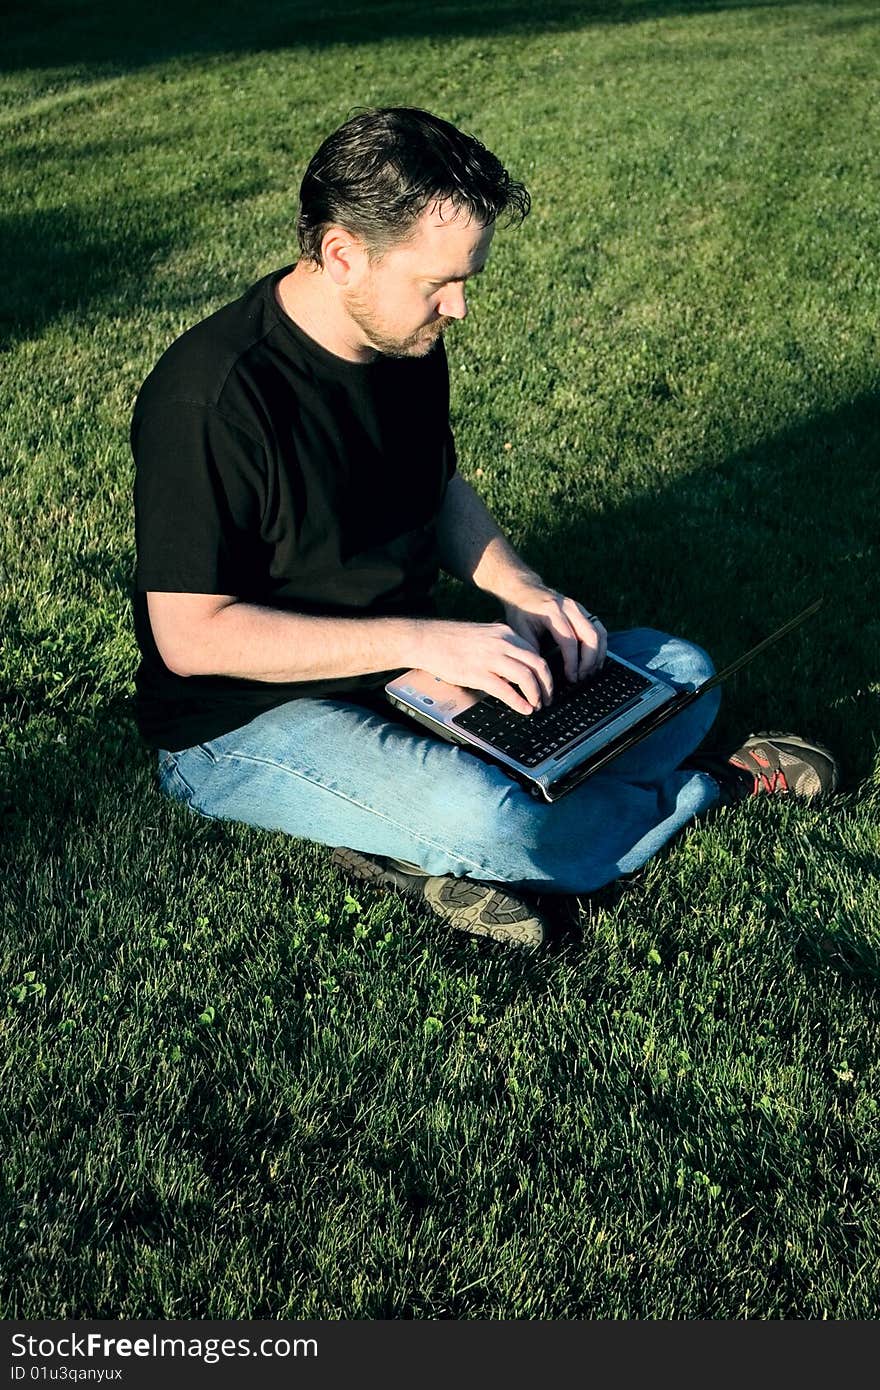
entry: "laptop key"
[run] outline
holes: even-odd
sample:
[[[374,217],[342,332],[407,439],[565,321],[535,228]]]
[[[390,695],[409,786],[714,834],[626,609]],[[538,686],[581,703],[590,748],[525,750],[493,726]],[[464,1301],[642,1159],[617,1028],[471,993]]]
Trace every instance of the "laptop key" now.
[[[651,682],[643,675],[609,658],[600,672],[577,685],[560,685],[551,704],[529,715],[520,715],[494,697],[487,696],[451,721],[529,767],[534,766],[555,753],[601,720],[628,703]]]

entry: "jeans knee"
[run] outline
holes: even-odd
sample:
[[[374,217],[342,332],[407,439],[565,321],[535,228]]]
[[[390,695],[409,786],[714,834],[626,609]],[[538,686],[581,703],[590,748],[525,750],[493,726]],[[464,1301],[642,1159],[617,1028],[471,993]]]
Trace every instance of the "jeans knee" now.
[[[662,651],[663,668],[675,685],[698,687],[715,673],[715,667],[708,653],[698,645],[686,640],[672,637]]]
[[[614,635],[609,645],[612,650],[637,665],[669,679],[674,685],[697,686],[714,674],[715,668],[711,658],[703,648],[691,641],[649,628],[638,628]]]

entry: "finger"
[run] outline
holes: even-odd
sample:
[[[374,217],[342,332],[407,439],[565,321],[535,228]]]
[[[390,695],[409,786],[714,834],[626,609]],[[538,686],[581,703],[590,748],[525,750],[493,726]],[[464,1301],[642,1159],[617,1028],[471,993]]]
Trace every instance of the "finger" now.
[[[585,677],[596,666],[600,639],[587,610],[575,600],[564,597],[561,607],[560,620],[554,628],[554,635],[563,652],[567,680],[573,683]]]
[[[514,686],[500,677],[489,673],[481,683],[480,687],[486,694],[494,696],[519,714],[529,716],[535,712],[536,706],[526,700]]]
[[[600,667],[603,658],[602,645],[602,636],[598,620],[592,621],[584,615],[577,623],[577,651],[575,680],[582,680]]]
[[[553,697],[553,679],[548,663],[539,653],[533,651],[529,648],[519,649],[509,658],[516,663],[527,668],[535,679],[538,695],[538,703],[549,704]],[[518,674],[507,669],[503,672],[508,679],[516,680],[518,684],[522,685],[522,681],[518,679]]]
[[[566,599],[563,606],[566,619],[580,640],[589,639],[590,629],[597,618],[580,603],[572,599]]]
[[[544,618],[538,643],[540,650],[547,651],[546,640],[549,635],[561,652],[565,679],[572,684],[577,678],[578,650],[578,638],[560,612]],[[547,668],[552,690],[552,672],[549,666]]]
[[[579,679],[583,679],[597,672],[601,667],[604,657],[598,621],[591,625],[592,632],[590,636],[582,640],[580,649],[579,672]]]
[[[539,648],[540,640],[533,627],[524,619],[520,625],[514,625],[514,621],[505,625],[509,640],[514,644],[530,651],[537,652]]]
[[[579,640],[577,679],[580,680],[597,671],[604,662],[607,649],[607,633],[600,619],[590,613],[581,605],[573,600],[566,600],[566,613]]]
[[[591,625],[590,630],[581,640],[579,651],[578,680],[582,680],[594,673],[598,670],[601,664],[600,643],[600,637],[596,628]]]
[[[547,694],[547,687],[541,680],[541,673],[528,662],[511,657],[494,665],[494,673],[520,689],[534,710],[552,698],[552,682],[550,682],[550,695]],[[536,657],[534,659],[545,666],[541,658]]]
[[[577,635],[570,626],[558,623],[549,629],[562,655],[565,678],[570,683],[575,683],[578,678],[579,648],[579,640]]]

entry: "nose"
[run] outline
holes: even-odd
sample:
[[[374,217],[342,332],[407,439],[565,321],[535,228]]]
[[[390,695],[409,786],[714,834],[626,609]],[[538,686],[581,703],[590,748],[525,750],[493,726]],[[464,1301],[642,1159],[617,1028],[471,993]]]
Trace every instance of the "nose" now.
[[[445,317],[462,320],[467,316],[468,310],[465,293],[463,285],[450,284],[444,288],[442,301],[438,306],[439,313]]]

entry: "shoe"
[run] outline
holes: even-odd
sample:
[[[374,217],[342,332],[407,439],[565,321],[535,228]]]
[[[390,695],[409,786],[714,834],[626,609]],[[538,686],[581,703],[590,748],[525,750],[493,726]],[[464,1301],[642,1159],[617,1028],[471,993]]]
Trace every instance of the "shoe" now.
[[[812,801],[837,791],[840,780],[839,764],[831,751],[822,745],[809,742],[796,735],[773,731],[751,734],[736,751],[727,755],[709,751],[695,753],[683,766],[707,772],[719,782],[726,804],[736,803],[758,794],[788,794]]]
[[[493,884],[450,876],[430,876],[416,865],[378,856],[369,856],[344,847],[333,849],[331,863],[343,872],[379,887],[388,887],[422,899],[441,918],[454,927],[474,935],[486,936],[513,945],[534,948],[543,944],[548,934],[548,924],[544,916],[533,906]]]

